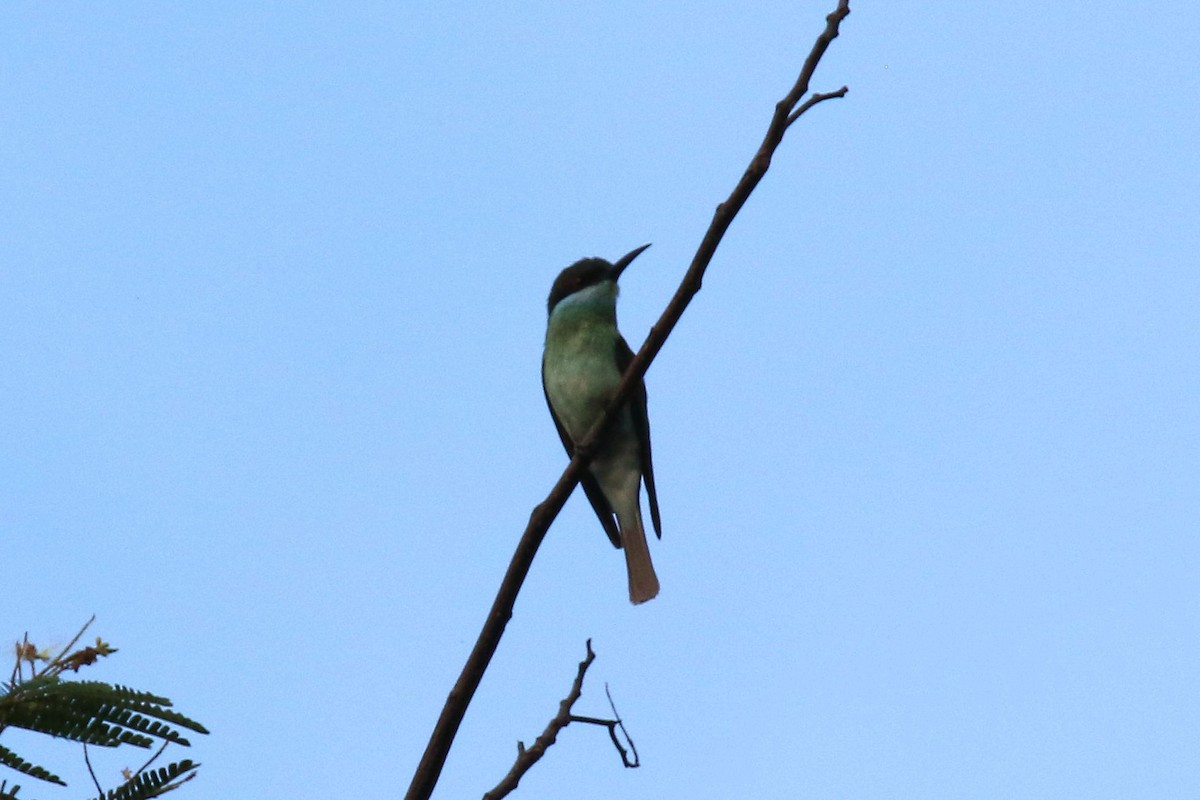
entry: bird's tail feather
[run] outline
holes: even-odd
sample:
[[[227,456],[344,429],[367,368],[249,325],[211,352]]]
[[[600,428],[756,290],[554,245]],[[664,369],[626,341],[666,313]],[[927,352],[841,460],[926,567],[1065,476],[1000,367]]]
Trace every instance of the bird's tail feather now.
[[[619,517],[622,544],[627,566],[630,601],[634,604],[640,604],[656,597],[659,592],[660,585],[652,563],[645,532],[639,512],[635,510],[631,515]]]

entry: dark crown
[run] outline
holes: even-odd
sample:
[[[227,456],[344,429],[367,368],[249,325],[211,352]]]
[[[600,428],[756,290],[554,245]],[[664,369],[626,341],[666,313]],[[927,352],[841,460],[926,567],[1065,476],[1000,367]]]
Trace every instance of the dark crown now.
[[[601,258],[587,258],[576,262],[562,271],[555,280],[548,299],[547,307],[549,315],[560,301],[576,292],[606,280],[612,280],[613,264]]]

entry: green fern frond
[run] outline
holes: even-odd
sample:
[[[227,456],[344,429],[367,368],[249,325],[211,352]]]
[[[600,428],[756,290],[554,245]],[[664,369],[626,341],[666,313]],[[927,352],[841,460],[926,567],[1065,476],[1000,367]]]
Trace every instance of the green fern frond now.
[[[60,785],[65,786],[66,784],[62,779],[39,766],[26,761],[4,746],[0,745],[0,764],[35,778]],[[11,794],[14,794],[19,787],[14,787]],[[3,800],[3,795],[0,795],[0,800]]]
[[[175,789],[196,775],[195,769],[200,765],[187,759],[159,769],[144,772],[117,788],[106,793],[105,800],[143,800],[160,796]]]
[[[3,693],[0,693],[0,707],[25,691],[36,692],[50,685],[61,681],[56,675],[38,675],[15,683],[6,681],[3,685]]]
[[[187,746],[191,743],[168,723],[201,733],[208,733],[202,725],[171,709],[169,699],[145,692],[98,682],[62,681],[56,678],[31,680],[19,686],[0,702],[0,723],[99,746],[112,747],[129,744],[144,748],[152,745],[155,738]]]
[[[122,686],[90,681],[74,681],[61,684],[71,696],[101,704],[113,705],[116,713],[130,719],[135,712],[200,733],[209,733],[202,725],[180,713],[171,709],[172,703],[168,698]],[[139,723],[122,721],[115,717],[111,720],[119,724],[143,729]],[[160,738],[169,738],[158,733],[153,733]]]
[[[7,782],[0,780],[0,800],[16,800],[17,793],[21,787],[18,785],[13,786],[11,789],[7,788]]]

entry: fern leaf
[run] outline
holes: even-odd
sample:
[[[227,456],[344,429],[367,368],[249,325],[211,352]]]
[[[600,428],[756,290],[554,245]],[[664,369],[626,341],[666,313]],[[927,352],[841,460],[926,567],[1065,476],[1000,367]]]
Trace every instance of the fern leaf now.
[[[155,738],[187,746],[191,743],[170,724],[201,733],[208,733],[202,725],[171,709],[169,700],[149,693],[98,682],[62,681],[55,679],[23,683],[0,702],[0,721],[10,725],[90,744],[108,747],[129,744],[144,748],[152,745]]]
[[[12,769],[35,778],[60,785],[66,786],[65,782],[59,777],[39,766],[26,761],[4,746],[0,745],[0,763]],[[11,790],[14,795],[19,786]],[[4,797],[0,794],[0,800]]]
[[[105,800],[143,800],[160,796],[175,789],[195,776],[195,770],[200,765],[187,759],[159,769],[144,772],[117,788],[106,793]]]

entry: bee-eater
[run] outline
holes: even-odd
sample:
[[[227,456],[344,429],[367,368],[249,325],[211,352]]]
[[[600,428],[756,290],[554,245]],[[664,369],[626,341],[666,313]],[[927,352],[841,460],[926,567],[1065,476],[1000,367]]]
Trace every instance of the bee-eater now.
[[[616,318],[617,280],[625,269],[649,244],[632,251],[613,264],[598,258],[583,259],[563,270],[555,280],[548,299],[548,321],[542,365],[543,390],[556,427],[569,456],[594,424],[613,395],[634,354],[618,330]],[[655,534],[661,539],[661,526],[653,475],[646,389],[641,380],[608,429],[580,483],[611,542],[625,553],[631,603],[638,604],[656,597],[660,585],[652,564],[640,509],[640,487],[644,480]]]

